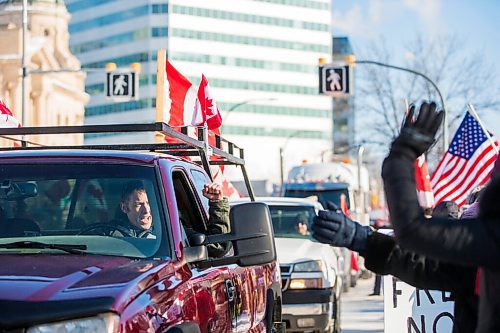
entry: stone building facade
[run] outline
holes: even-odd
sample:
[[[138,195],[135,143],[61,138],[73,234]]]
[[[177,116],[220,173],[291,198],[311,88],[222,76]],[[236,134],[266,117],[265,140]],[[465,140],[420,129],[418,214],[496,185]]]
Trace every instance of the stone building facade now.
[[[28,27],[26,33],[26,65],[28,72],[26,79],[26,103],[23,117],[22,102],[22,54],[23,48],[22,35],[22,0],[10,0],[0,4],[0,96],[12,111],[19,121],[24,120],[23,126],[83,125],[84,107],[90,97],[85,92],[85,82],[86,74],[81,70],[80,61],[69,51],[69,41],[68,24],[70,17],[62,0],[29,0],[27,9],[28,15]],[[48,145],[67,144],[83,144],[83,135],[79,134],[70,135],[30,136],[28,140]]]

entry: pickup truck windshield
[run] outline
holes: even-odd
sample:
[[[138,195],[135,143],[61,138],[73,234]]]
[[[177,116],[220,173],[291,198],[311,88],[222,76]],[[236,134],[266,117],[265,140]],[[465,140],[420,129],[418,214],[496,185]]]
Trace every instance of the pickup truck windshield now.
[[[85,248],[81,253],[124,256],[141,258],[153,256],[159,248],[161,237],[168,239],[162,232],[159,202],[154,169],[147,166],[135,166],[119,164],[66,164],[62,164],[0,165],[0,254],[5,253],[35,253],[58,252],[57,245],[62,244],[68,247],[73,245]],[[3,244],[34,244],[43,243],[39,246],[1,246]]]
[[[315,215],[315,211],[314,207],[306,206],[289,206],[269,205],[275,237],[280,238],[295,238],[312,239],[310,232],[310,228],[313,218]]]

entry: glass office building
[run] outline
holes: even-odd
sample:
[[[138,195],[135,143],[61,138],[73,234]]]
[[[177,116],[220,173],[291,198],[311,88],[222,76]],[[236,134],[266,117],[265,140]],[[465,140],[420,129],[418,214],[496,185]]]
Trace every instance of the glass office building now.
[[[318,161],[325,150],[331,149],[332,135],[332,99],[318,94],[318,57],[330,59],[332,49],[330,0],[153,0],[67,0],[66,5],[72,16],[69,27],[71,51],[80,59],[83,68],[103,68],[107,62],[114,62],[119,67],[126,67],[135,62],[141,62],[139,100],[127,102],[114,102],[105,98],[104,72],[89,72],[85,89],[92,97],[86,108],[85,123],[92,124],[135,122],[139,123],[152,122],[155,118],[156,72],[156,53],[159,47],[167,49],[167,57],[175,67],[197,87],[203,72],[208,79],[224,120],[222,130],[223,136],[245,148],[248,172],[252,180],[269,180],[275,183],[279,181],[279,147],[283,148],[285,172],[292,166],[305,160]],[[99,133],[86,136],[87,143],[132,141],[133,135],[127,134],[103,137]]]

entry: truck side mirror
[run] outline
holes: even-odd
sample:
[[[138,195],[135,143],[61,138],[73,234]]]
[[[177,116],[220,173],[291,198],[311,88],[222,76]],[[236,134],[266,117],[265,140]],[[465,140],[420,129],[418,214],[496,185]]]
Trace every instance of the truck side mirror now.
[[[204,235],[200,236],[197,242],[192,250],[185,248],[185,254],[189,254],[189,258],[190,262],[198,262],[201,267],[207,267],[235,263],[242,267],[267,264],[276,261],[276,254],[273,231],[270,212],[268,207],[265,203],[250,202],[244,203],[231,207],[230,215],[231,225],[231,232],[227,234],[211,235]],[[209,244],[219,243],[232,242],[234,251],[234,255],[220,258],[210,258],[206,260],[202,260],[203,253],[198,249],[205,248]]]
[[[232,207],[230,212],[231,228],[231,232],[236,238],[233,242],[235,255],[238,259],[237,263],[241,266],[247,266],[267,264],[276,260],[276,254],[273,231],[270,212],[267,204],[256,202],[250,202],[237,205]]]
[[[183,252],[186,262],[190,263],[195,262],[203,261],[208,259],[208,254],[207,247],[202,245],[205,241],[206,237],[204,234],[196,233],[190,237],[189,242],[191,246],[184,248]]]

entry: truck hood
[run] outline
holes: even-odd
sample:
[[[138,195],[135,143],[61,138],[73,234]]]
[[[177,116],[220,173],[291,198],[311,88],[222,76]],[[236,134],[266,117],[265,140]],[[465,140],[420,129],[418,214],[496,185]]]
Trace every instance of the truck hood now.
[[[293,263],[306,261],[311,260],[320,260],[324,258],[325,246],[328,247],[330,246],[320,243],[311,241],[307,239],[287,238],[275,238],[277,253],[280,264],[289,264]]]
[[[99,297],[110,297],[114,298],[134,288],[134,292],[139,292],[147,286],[142,282],[144,274],[158,264],[154,261],[146,260],[136,260],[120,257],[81,255],[46,255],[42,254],[26,255],[6,255],[2,254],[0,258],[2,265],[0,265],[0,300],[39,302],[43,301],[66,300]]]

